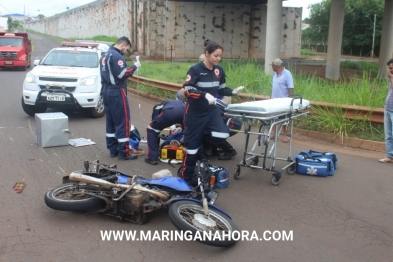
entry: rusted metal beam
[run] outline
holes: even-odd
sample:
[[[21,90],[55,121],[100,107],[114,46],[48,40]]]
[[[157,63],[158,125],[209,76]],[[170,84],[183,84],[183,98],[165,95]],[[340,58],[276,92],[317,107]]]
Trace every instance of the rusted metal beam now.
[[[322,102],[318,102],[310,101],[311,107],[319,107],[328,110],[333,111],[334,109],[341,108],[342,112],[346,114],[346,118],[351,119],[361,119],[368,118],[370,122],[375,123],[384,123],[384,108],[375,108],[363,106],[346,105],[330,103]],[[138,76],[134,76],[127,79],[139,84],[147,85],[169,91],[176,92],[183,87],[182,85],[163,81],[156,80]],[[260,95],[240,93],[239,96],[239,102],[254,100],[262,100],[269,99],[269,96],[264,96]]]

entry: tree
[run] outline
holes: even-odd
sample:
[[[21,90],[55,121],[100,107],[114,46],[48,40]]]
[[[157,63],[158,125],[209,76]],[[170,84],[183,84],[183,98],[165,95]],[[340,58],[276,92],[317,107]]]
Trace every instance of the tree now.
[[[321,43],[327,43],[328,37],[328,29],[330,12],[330,8],[331,0],[325,0],[320,3],[309,6],[310,10],[310,18],[307,18],[303,21],[311,26],[302,32],[302,41],[306,43],[320,44]]]
[[[343,40],[342,45],[344,49],[358,49],[371,50],[372,42],[374,13],[376,16],[375,41],[375,49],[379,50],[382,27],[383,12],[384,6],[384,0],[345,0],[345,9],[343,35]],[[330,14],[330,8],[331,0],[323,0],[321,3],[312,5],[310,7],[310,17],[303,21],[311,26],[303,31],[302,36],[303,42],[316,44],[321,43],[327,43],[328,35],[328,29]]]
[[[7,19],[7,23],[8,31],[10,31],[11,32],[15,30],[23,28],[22,27],[22,26],[18,20],[15,20],[10,17],[9,15]]]
[[[39,20],[41,20],[46,17],[42,14],[40,14],[37,16]]]

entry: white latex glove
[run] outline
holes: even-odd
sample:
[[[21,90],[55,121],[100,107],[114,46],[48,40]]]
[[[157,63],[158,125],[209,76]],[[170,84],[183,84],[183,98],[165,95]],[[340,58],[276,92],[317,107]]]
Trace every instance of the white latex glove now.
[[[207,94],[206,92],[205,97],[207,100],[210,106],[211,105],[212,105],[216,103],[216,98],[210,94],[208,92]]]
[[[240,86],[238,87],[232,91],[233,96],[234,95],[237,95],[241,93],[243,88],[244,88],[244,86]]]
[[[176,135],[182,132],[182,128],[180,127],[178,127],[176,128],[171,132],[175,135]]]
[[[136,61],[134,64],[137,68],[138,70],[141,66],[141,65],[140,61]]]

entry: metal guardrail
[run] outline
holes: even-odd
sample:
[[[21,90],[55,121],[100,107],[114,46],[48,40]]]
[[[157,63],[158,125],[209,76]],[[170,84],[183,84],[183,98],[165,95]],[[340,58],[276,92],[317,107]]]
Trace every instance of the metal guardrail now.
[[[332,111],[340,107],[347,119],[362,119],[367,118],[370,122],[379,124],[384,123],[384,108],[375,108],[363,106],[358,106],[337,104],[331,103],[310,101],[311,106],[318,107]],[[180,89],[182,88],[182,85],[163,81],[156,80],[138,76],[134,76],[127,79],[139,84],[147,85],[151,86],[176,93]],[[255,100],[262,100],[269,99],[269,96],[264,96],[260,95],[240,93],[239,95],[241,102],[247,101],[251,98]]]

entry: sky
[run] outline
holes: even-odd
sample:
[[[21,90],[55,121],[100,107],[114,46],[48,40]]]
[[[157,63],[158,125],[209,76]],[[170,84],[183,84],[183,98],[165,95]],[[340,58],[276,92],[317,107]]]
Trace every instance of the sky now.
[[[72,9],[95,1],[92,0],[69,0],[65,1],[43,0],[31,1],[33,0],[0,0],[0,15],[3,15],[15,13],[23,14],[31,16],[37,16],[38,14],[42,14],[47,17],[67,11],[67,8]],[[283,2],[283,7],[303,7],[303,11],[302,20],[309,16],[309,11],[307,7],[311,4],[319,3],[323,0],[288,0]]]
[[[288,1],[283,1],[283,6],[286,7],[303,7],[302,16],[302,20],[303,20],[308,17],[309,17],[309,11],[308,6],[314,4],[322,2],[322,0],[286,0]]]
[[[38,14],[42,14],[47,17],[67,11],[67,8],[72,9],[95,1],[93,0],[69,0],[65,1],[43,0],[38,0],[34,1],[30,0],[0,0],[0,15],[12,14],[14,13],[23,14],[31,16],[37,16]]]

